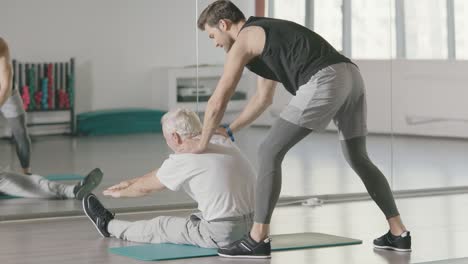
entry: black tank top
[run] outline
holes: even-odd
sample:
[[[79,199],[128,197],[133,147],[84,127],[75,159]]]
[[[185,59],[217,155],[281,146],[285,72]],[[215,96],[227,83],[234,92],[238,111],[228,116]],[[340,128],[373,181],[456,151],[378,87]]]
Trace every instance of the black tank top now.
[[[319,35],[305,27],[290,21],[260,17],[250,17],[241,29],[251,26],[258,26],[264,29],[266,36],[266,41],[262,54],[249,62],[246,66],[249,70],[264,78],[274,80],[282,83],[289,92],[294,95],[300,86],[308,82],[312,76],[320,70],[330,65],[343,62],[352,63],[351,60],[341,54]]]

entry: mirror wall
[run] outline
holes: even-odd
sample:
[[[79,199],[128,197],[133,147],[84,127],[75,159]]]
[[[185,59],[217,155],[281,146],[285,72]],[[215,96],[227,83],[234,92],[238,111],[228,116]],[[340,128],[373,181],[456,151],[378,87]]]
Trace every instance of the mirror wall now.
[[[464,99],[466,94],[467,44],[468,8],[464,0],[432,0],[429,5],[407,0],[322,0],[266,1],[233,0],[247,16],[262,15],[291,20],[317,32],[338,50],[353,60],[359,67],[366,85],[368,134],[367,145],[369,156],[386,177],[394,191],[430,188],[463,187],[468,179],[463,173],[468,153],[466,146],[467,114]],[[178,107],[191,108],[202,116],[207,100],[222,73],[225,51],[216,47],[206,34],[196,29],[196,19],[211,0],[189,1],[184,0],[150,1],[72,1],[46,0],[38,2],[2,0],[0,12],[1,37],[8,41],[13,58],[20,62],[33,63],[63,62],[72,57],[76,60],[75,114],[101,110],[156,109],[164,111]],[[76,137],[50,135],[64,132],[68,128],[31,126],[33,149],[31,163],[33,172],[40,175],[59,174],[85,174],[97,166],[105,172],[103,181],[96,191],[106,205],[116,211],[126,211],[194,207],[193,201],[182,192],[165,192],[145,198],[113,199],[100,195],[103,189],[126,179],[142,175],[160,166],[170,152],[161,133]],[[316,195],[365,193],[364,185],[343,157],[336,127],[331,123],[324,133],[311,133],[287,154],[283,163],[282,199],[293,196],[302,198]],[[81,214],[81,203],[72,200],[0,199],[0,220],[34,217]],[[254,165],[258,166],[258,148],[268,130],[292,97],[279,84],[272,106],[249,127],[236,134],[236,142]],[[246,69],[223,121],[232,122],[255,91],[256,76]],[[19,172],[20,167],[6,121],[0,120],[0,166]],[[29,122],[57,121],[63,119],[63,113],[28,112]],[[432,27],[423,27],[430,22]]]
[[[106,110],[127,112],[133,109],[153,109],[166,111],[171,103],[168,98],[176,88],[174,83],[169,81],[170,69],[182,69],[195,77],[196,51],[196,2],[183,0],[173,1],[96,1],[66,1],[50,0],[33,2],[27,1],[2,0],[0,11],[1,36],[9,43],[12,58],[23,63],[44,63],[65,61],[74,56],[76,63],[75,114]],[[104,173],[103,181],[96,191],[100,195],[102,190],[125,179],[140,176],[160,166],[170,152],[161,133],[137,134],[118,134],[102,136],[74,137],[51,134],[67,132],[69,127],[29,126],[32,142],[31,166],[33,173],[42,175],[59,174],[74,174],[85,175],[95,167],[101,168]],[[8,219],[43,216],[82,214],[80,202],[71,200],[0,199],[0,219]],[[148,206],[168,206],[172,204],[193,203],[185,194],[165,192],[161,195],[131,199],[119,199],[103,198],[106,205],[117,210],[144,208]],[[21,168],[15,150],[15,146],[10,140],[10,129],[3,118],[0,122],[0,134],[5,137],[0,140],[0,166],[19,172]],[[45,112],[28,112],[28,122],[55,122],[64,118],[61,112]],[[132,128],[125,118],[121,123],[109,128],[121,132]],[[68,181],[73,185],[77,181]]]
[[[434,0],[423,2],[428,5],[421,6],[422,1],[402,1],[400,18],[404,23],[404,34],[396,34],[400,39],[397,51],[399,59],[392,63],[392,121],[395,138],[393,146],[394,189],[446,188],[466,186],[467,182],[465,162],[468,154],[466,146],[467,113],[464,101],[467,91],[465,75],[468,66],[466,53],[467,25],[466,15],[468,11],[466,1],[447,1]]]

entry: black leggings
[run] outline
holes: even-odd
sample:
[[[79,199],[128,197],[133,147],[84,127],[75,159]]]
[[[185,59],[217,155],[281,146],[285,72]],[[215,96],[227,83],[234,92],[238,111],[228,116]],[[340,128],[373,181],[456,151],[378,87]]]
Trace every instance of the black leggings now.
[[[15,118],[7,118],[8,123],[12,131],[13,136],[15,141],[17,155],[19,159],[22,168],[30,168],[31,147],[31,143],[30,138],[27,131],[26,122],[26,115],[23,114]]]

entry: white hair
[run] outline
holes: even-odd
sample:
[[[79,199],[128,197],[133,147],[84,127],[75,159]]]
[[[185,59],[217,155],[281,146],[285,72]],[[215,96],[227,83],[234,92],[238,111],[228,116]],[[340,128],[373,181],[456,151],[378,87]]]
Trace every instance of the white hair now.
[[[191,110],[185,109],[177,109],[168,112],[162,117],[161,122],[166,131],[170,132],[175,132],[184,138],[189,137],[193,137],[201,134],[202,130],[202,124],[197,114]]]

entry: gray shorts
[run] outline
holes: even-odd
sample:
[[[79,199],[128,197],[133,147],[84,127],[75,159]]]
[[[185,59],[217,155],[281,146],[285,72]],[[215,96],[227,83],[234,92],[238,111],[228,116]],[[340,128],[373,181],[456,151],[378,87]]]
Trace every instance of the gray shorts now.
[[[366,111],[366,97],[364,83],[358,68],[354,65],[350,63],[340,63],[326,67],[318,72],[305,84],[300,86],[296,94],[285,108],[280,115],[281,118],[296,125],[316,131],[322,131],[327,127],[332,119],[339,130],[340,139],[349,139],[355,137],[367,135]]]
[[[5,101],[4,105],[0,107],[0,113],[2,113],[3,114],[5,118],[15,118],[24,114],[25,114],[25,111],[23,107],[23,102],[18,90],[19,89],[15,89],[10,97]]]

